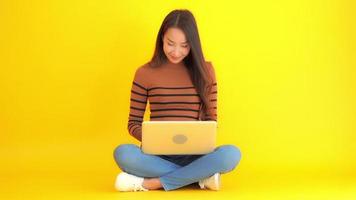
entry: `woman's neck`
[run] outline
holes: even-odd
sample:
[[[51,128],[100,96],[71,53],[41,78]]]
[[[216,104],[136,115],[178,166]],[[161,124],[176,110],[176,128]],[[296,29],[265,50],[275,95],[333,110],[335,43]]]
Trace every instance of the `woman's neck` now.
[[[169,61],[166,61],[164,65],[168,66],[166,67],[176,68],[180,68],[185,67],[185,65],[183,61],[182,61],[178,63],[173,63]]]

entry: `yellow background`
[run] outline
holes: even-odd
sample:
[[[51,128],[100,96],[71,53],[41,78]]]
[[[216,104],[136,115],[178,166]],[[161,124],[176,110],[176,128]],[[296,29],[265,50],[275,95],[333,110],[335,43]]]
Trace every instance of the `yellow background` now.
[[[234,196],[238,199],[350,199],[356,197],[356,104],[356,69],[355,14],[356,4],[352,1],[323,0],[315,1],[131,1],[22,1],[2,0],[0,5],[0,192],[3,199],[103,199],[158,197],[171,198],[193,197],[197,199],[223,199]],[[113,148],[122,143],[139,143],[127,133],[130,91],[135,69],[149,60],[153,53],[157,32],[165,16],[174,8],[186,8],[191,10],[196,18],[206,59],[214,64],[218,82],[218,117],[219,125],[218,144],[234,144],[242,150],[242,159],[237,169],[222,176],[222,192],[212,192],[191,188],[169,192],[155,191],[148,193],[119,193],[114,190],[113,185],[116,175],[120,172],[113,159]]]

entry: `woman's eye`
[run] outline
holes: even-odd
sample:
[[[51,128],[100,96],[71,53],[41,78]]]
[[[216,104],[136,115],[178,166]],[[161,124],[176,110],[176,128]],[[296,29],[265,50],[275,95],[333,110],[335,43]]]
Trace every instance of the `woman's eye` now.
[[[187,45],[181,47],[186,48],[189,46]]]
[[[173,46],[173,44],[169,43],[168,44],[169,46]]]

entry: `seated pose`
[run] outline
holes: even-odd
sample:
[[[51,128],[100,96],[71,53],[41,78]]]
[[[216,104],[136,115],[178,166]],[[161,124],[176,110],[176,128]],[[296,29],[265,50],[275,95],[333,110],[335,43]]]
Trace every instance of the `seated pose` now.
[[[200,120],[204,121],[211,120],[217,121],[217,85],[214,68],[211,62],[205,61],[202,50],[196,22],[192,13],[187,10],[174,10],[165,17],[158,33],[154,55],[149,62],[141,66],[136,70],[131,89],[130,110],[128,125],[128,132],[141,142],[142,124],[146,106],[148,99],[150,103],[150,121],[195,121]],[[213,152],[202,155],[151,155],[143,153],[139,146],[132,144],[122,144],[114,149],[114,158],[118,166],[123,171],[116,177],[115,188],[120,191],[143,191],[164,189],[166,191],[174,190],[197,182],[201,189],[220,190],[220,174],[229,172],[236,168],[241,158],[240,150],[235,145],[226,145],[218,146]]]

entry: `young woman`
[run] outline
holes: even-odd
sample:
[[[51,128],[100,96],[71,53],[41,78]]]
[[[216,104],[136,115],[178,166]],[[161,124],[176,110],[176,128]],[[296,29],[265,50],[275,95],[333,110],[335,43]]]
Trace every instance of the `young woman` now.
[[[138,68],[135,74],[131,90],[130,113],[128,123],[128,132],[141,142],[141,127],[146,106],[147,100],[150,100],[150,120],[176,121],[181,120],[217,120],[217,86],[214,68],[211,63],[205,61],[202,50],[196,22],[191,12],[187,10],[174,10],[168,14],[164,20],[158,33],[154,55],[151,61]],[[167,191],[176,189],[194,183],[199,183],[200,187],[218,191],[220,187],[220,174],[232,171],[238,164],[241,158],[241,154],[238,148],[233,145],[223,145],[216,148],[213,152],[203,155],[152,155],[144,154],[138,146],[131,144],[121,144],[114,151],[114,157],[117,164],[122,171],[116,178],[115,188],[120,191],[144,191],[160,189]]]

